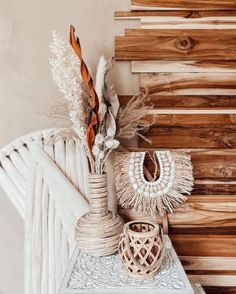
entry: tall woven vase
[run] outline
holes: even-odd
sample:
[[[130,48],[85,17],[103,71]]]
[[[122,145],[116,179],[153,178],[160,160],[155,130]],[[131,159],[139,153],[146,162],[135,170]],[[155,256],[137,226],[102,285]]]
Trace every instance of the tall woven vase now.
[[[108,210],[108,203],[107,180],[107,173],[102,175],[89,175],[89,192],[90,212],[86,214],[78,221],[75,232],[77,244],[80,249],[85,252],[94,256],[105,256],[110,255],[114,253],[118,250],[119,239],[122,232],[124,223],[121,217],[115,213]]]

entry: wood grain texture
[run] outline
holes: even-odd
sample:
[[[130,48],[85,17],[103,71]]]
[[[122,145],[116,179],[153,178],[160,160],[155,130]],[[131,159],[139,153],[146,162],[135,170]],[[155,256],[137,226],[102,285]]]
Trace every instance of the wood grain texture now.
[[[145,36],[154,37],[167,37],[186,36],[191,35],[196,38],[205,37],[205,39],[213,36],[217,33],[216,32],[211,30],[212,29],[202,31],[201,29],[196,30],[182,29],[159,30],[151,30],[153,29],[147,30],[137,29],[133,28],[135,29],[125,29],[125,36],[128,37],[141,37]],[[227,39],[231,37],[234,38],[236,33],[236,30],[221,30],[217,31],[218,38],[225,38]],[[209,41],[213,41],[216,39],[211,39]],[[226,47],[229,44],[225,44]],[[215,48],[216,52],[217,48]]]
[[[220,195],[229,195],[236,194],[236,182],[231,183],[222,181],[223,182],[218,182],[213,184],[207,182],[203,183],[195,183],[194,190],[193,188],[192,194],[202,194],[207,195],[211,194]]]
[[[236,148],[236,143],[235,130],[234,126],[228,126],[224,128],[210,127],[201,127],[196,125],[194,128],[184,127],[152,127],[146,135],[152,142],[151,148],[203,148],[216,149],[227,149]],[[140,139],[138,146],[142,148],[150,148],[150,144],[144,140]]]
[[[172,235],[170,236],[177,253],[181,256],[211,256],[236,257],[236,253],[235,249],[236,243],[236,236],[229,235],[229,236],[225,235],[221,236],[222,235],[209,235],[205,236],[201,235]]]
[[[204,289],[206,292],[206,294],[236,294],[236,287],[223,287],[225,286],[220,287],[210,286],[205,286]]]
[[[154,123],[152,127],[184,127],[182,128],[189,127],[194,127],[192,128],[201,127],[206,127],[221,128],[225,128],[236,129],[236,115],[234,114],[213,114],[211,115],[198,113],[197,115],[189,114],[179,114],[175,115],[171,114],[164,114],[157,116],[147,116],[146,119],[149,120]]]
[[[232,235],[235,233],[236,223],[236,197],[234,196],[207,196],[202,195],[200,196],[190,196],[188,201],[180,208],[174,213],[168,215],[168,218],[171,232],[176,235],[187,234],[197,234],[206,235],[208,231],[212,235],[216,234],[214,228],[220,226],[223,232],[223,235],[227,234]],[[145,214],[141,212],[137,212],[132,209],[126,210],[119,208],[119,212],[127,221],[136,220],[143,220],[148,219],[152,221],[156,221],[160,222],[160,219],[158,215],[152,216]],[[218,201],[214,200],[215,198],[219,198]],[[195,233],[195,228],[199,229]],[[191,199],[195,197],[195,201]],[[221,230],[218,230],[219,233]],[[212,229],[208,228],[212,227]]]
[[[116,19],[135,19],[140,21],[139,29],[126,29],[124,36],[115,38],[115,56],[117,60],[127,60],[131,61],[132,74],[140,74],[140,87],[149,87],[150,104],[154,104],[154,109],[148,113],[147,119],[155,123],[147,134],[148,138],[152,140],[152,145],[140,139],[138,144],[129,144],[132,151],[163,149],[189,151],[192,157],[195,184],[192,195],[186,203],[173,214],[168,216],[170,226],[169,230],[174,245],[192,282],[205,284],[207,293],[236,293],[236,253],[235,249],[236,241],[236,138],[236,62],[236,1],[208,0],[184,1],[170,0],[165,1],[157,0],[132,0],[132,12],[119,12],[115,14]],[[129,210],[118,209],[126,220],[148,219],[161,223],[161,219],[158,215],[153,217]],[[121,104],[125,105],[131,96],[119,96]],[[147,160],[146,165],[151,172],[153,167],[151,162]]]
[[[181,17],[187,19],[199,19],[211,17],[218,17],[219,19],[224,18],[232,18],[236,16],[236,6],[234,10],[213,10],[215,11],[207,10],[188,10],[190,11],[184,10],[171,10],[173,11],[160,10],[152,11],[154,10],[126,11],[118,11],[114,13],[115,19],[119,20],[126,19],[136,19],[141,20],[141,18],[158,17],[158,18],[163,17]]]
[[[212,30],[204,30],[204,34],[202,34],[202,30],[152,30],[133,29],[125,31],[125,36],[121,37],[116,37],[115,42],[115,57],[119,60],[169,60],[199,60],[197,61],[206,60],[236,60],[236,45],[235,41],[236,35],[236,30],[221,30],[216,33],[218,34],[212,34]]]
[[[217,114],[218,115],[235,115],[236,113],[236,109],[193,109],[184,109],[180,108],[176,109],[166,109],[162,108],[164,109],[151,109],[147,111],[147,116],[151,115],[155,117],[159,116],[160,115],[184,115],[182,114],[191,115],[213,115]]]
[[[214,10],[223,10],[221,9],[228,10],[235,9],[236,7],[236,1],[234,0],[197,0],[193,1],[189,0],[184,0],[180,1],[176,0],[164,0],[166,1],[158,0],[132,0],[131,3],[131,9],[134,10],[179,10]]]
[[[231,180],[236,179],[236,154],[232,152],[209,151],[204,152],[192,152],[192,161],[194,168],[194,179],[201,179],[205,178],[212,179],[218,179],[222,180],[231,179]]]
[[[133,73],[216,73],[236,73],[236,61],[224,61],[226,62],[218,61],[213,62],[207,61],[168,61],[158,61],[152,60],[154,61],[133,61],[131,64],[131,68]]]
[[[202,274],[200,275],[188,275],[188,277],[191,283],[199,283],[203,286],[212,286],[212,285],[220,287],[228,286],[229,287],[236,287],[236,283],[235,274],[227,275],[219,275],[209,274],[211,275],[206,274]],[[216,292],[217,294],[219,293],[217,292]]]
[[[176,110],[180,109],[185,111],[186,110],[209,110],[207,111],[215,110],[226,111],[227,110],[236,109],[236,96],[230,95],[232,96],[222,95],[169,95],[153,94],[149,95],[149,99],[148,104],[154,104],[154,109],[161,110],[161,109]],[[120,95],[119,100],[122,106],[126,104],[130,100],[132,96],[128,95]]]
[[[141,24],[140,28],[143,29],[157,29],[161,30],[172,29],[200,29],[205,30],[210,29],[214,30],[225,29],[236,29],[236,17],[209,17],[192,19],[188,19],[181,17],[142,17],[141,20]]]
[[[236,271],[234,270],[222,270],[217,269],[213,270],[186,270],[186,273],[191,276],[201,276],[203,275],[208,276],[212,275],[221,277],[224,276],[236,276]],[[231,284],[231,286],[234,286],[236,284]]]
[[[198,271],[203,270],[210,270],[214,271],[218,270],[225,271],[223,270],[230,271],[228,270],[235,271],[236,269],[236,258],[234,257],[208,257],[184,256],[180,256],[180,260],[185,270],[191,271],[196,270]]]
[[[141,25],[140,28],[145,29],[204,29],[236,29],[236,11],[138,11],[132,12],[115,12],[115,19],[135,19],[140,20]]]
[[[236,180],[236,151],[232,151],[206,150],[201,150],[199,151],[191,151],[189,154],[191,155],[193,166],[193,171],[195,180],[202,179],[229,180]],[[145,165],[148,170],[151,171],[153,166],[153,163],[148,156],[145,161]]]
[[[236,73],[175,73],[140,73],[140,87],[147,87],[150,94],[173,95],[236,95]]]
[[[235,134],[236,128],[235,121],[236,115],[230,115],[221,114],[211,115],[201,114],[195,115],[179,115],[160,115],[154,118],[154,124],[146,135],[146,137],[152,140],[151,144],[141,139],[139,140],[139,144],[133,147],[145,148],[149,149],[162,148],[171,149],[176,148],[205,149],[231,149],[236,147],[236,139]],[[153,122],[153,117],[148,118]]]
[[[236,226],[224,226],[215,225],[207,227],[197,226],[191,227],[193,226],[185,226],[181,227],[171,226],[169,229],[169,233],[174,235],[178,234],[183,235],[188,234],[192,235],[194,231],[194,234],[201,235],[236,235]]]

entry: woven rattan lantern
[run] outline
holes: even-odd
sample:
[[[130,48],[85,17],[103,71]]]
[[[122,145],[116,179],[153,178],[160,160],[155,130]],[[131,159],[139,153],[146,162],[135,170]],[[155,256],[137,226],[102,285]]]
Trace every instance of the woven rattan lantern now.
[[[157,272],[161,265],[163,260],[164,254],[164,250],[162,232],[159,225],[149,222],[140,222],[135,221],[127,223],[124,227],[124,229],[119,246],[119,251],[122,257],[123,265],[124,270],[130,275],[134,277],[143,279],[148,278],[153,278]]]

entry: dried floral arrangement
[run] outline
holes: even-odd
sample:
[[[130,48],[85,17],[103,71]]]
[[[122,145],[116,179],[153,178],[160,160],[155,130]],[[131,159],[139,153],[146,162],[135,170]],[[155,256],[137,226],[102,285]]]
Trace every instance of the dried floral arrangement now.
[[[148,110],[152,109],[152,105],[146,105],[147,97],[147,91],[142,92],[135,96],[123,107],[120,106],[118,98],[113,86],[107,82],[106,78],[107,74],[112,67],[112,62],[107,62],[103,56],[101,57],[97,68],[96,81],[95,85],[86,65],[83,59],[79,38],[75,36],[75,30],[72,25],[70,28],[70,42],[66,42],[57,32],[53,32],[53,41],[50,47],[51,51],[55,56],[49,60],[53,78],[57,85],[59,90],[64,96],[66,102],[56,104],[54,108],[54,113],[57,117],[69,119],[71,123],[71,127],[58,134],[59,138],[62,135],[71,138],[75,138],[79,143],[83,145],[87,153],[91,174],[103,174],[105,171],[105,163],[111,151],[119,147],[120,143],[120,139],[130,139],[137,135],[145,139],[143,133],[149,129],[151,123],[145,119]]]

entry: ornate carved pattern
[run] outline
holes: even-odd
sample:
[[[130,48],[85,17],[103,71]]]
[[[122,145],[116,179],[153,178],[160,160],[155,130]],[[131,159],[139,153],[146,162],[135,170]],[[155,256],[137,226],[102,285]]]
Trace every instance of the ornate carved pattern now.
[[[193,293],[191,292],[187,292],[185,281],[180,273],[178,265],[172,255],[171,249],[167,249],[164,261],[159,272],[157,274],[153,280],[141,280],[128,276],[122,269],[121,257],[117,254],[106,257],[94,257],[83,253],[79,253],[76,263],[67,285],[67,289],[74,290],[78,289],[78,292],[70,292],[73,293],[84,293],[79,291],[91,289],[108,289],[112,294],[112,289],[116,290],[120,289],[120,293],[124,293],[123,289],[132,288],[132,290],[139,289],[157,289],[168,290],[168,293]],[[186,292],[182,291],[186,290]]]

